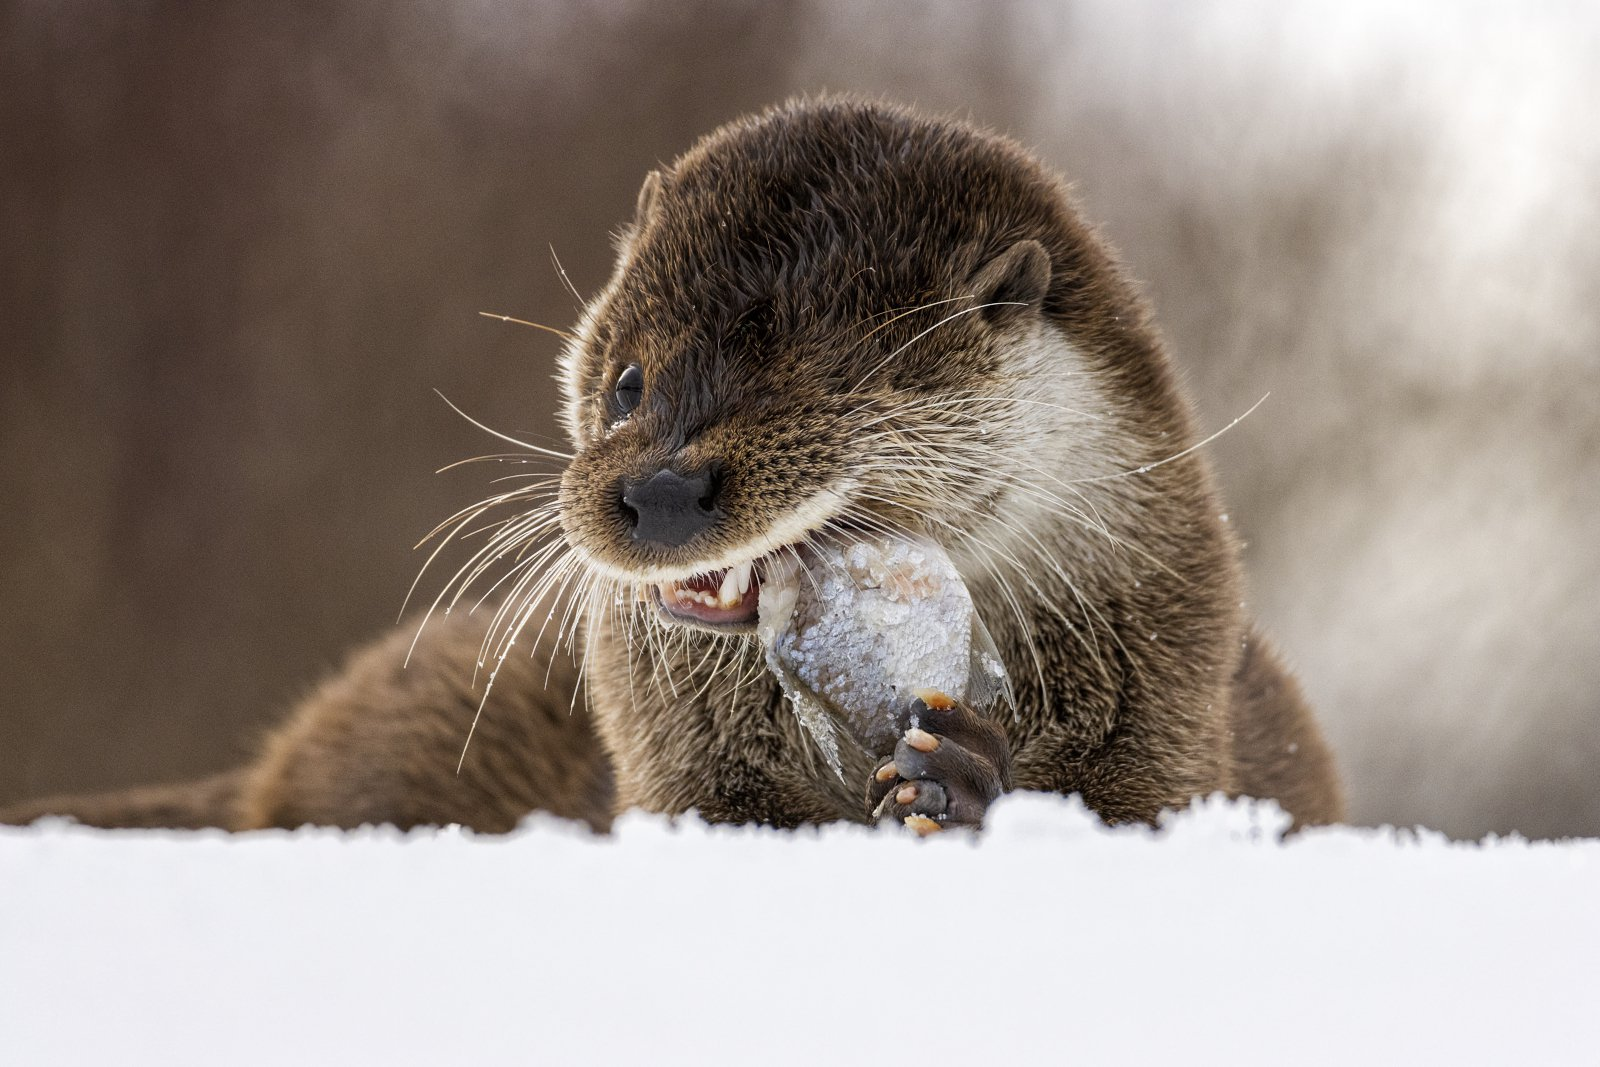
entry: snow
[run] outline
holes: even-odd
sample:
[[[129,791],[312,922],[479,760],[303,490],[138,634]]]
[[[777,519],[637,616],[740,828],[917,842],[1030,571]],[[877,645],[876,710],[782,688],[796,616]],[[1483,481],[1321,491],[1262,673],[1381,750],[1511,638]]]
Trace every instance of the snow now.
[[[1279,843],[1277,809],[1210,800],[1171,820],[1162,832],[1103,829],[1074,801],[1025,794],[1002,799],[981,838],[959,833],[927,840],[847,826],[792,833],[627,815],[608,839],[538,816],[509,837],[482,837],[456,830],[264,833],[101,832],[57,822],[0,830],[0,1043],[6,1063],[877,1063],[917,1061],[1130,1063],[1592,1063],[1600,1043],[1600,842],[1452,844],[1435,835],[1335,828]]]

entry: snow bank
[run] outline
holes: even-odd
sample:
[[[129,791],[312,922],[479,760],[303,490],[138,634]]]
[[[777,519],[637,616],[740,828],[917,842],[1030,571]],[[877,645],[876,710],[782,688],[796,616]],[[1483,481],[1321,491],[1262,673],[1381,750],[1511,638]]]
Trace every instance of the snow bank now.
[[[1463,845],[1395,831],[1322,830],[1279,845],[1277,809],[1207,801],[1160,832],[1104,830],[1071,801],[1016,795],[998,805],[986,835],[926,840],[844,826],[794,834],[629,816],[608,839],[541,818],[503,839],[450,830],[266,833],[99,832],[59,823],[0,829],[0,1048],[7,1063],[804,1063],[865,1062],[1593,1063],[1600,1051],[1600,841]]]

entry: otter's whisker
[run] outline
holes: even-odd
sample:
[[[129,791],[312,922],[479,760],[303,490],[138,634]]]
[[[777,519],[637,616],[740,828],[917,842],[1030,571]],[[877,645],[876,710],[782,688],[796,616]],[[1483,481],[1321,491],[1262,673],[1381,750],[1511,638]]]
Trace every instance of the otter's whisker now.
[[[574,458],[570,453],[564,453],[534,445],[493,429],[467,414],[436,388],[435,393],[462,418],[487,433],[537,454],[569,462]]]
[[[991,307],[1011,305],[1026,306],[1023,302],[1011,301],[992,301],[954,313],[940,320],[916,335],[889,354],[855,383],[854,390],[860,390],[866,381],[913,344],[944,325],[962,317]]]
[[[532,327],[555,335],[569,342],[577,341],[577,336],[569,332],[543,324],[522,319],[503,314],[480,311],[479,315],[507,323],[512,323]]]
[[[561,262],[552,243],[549,247],[552,262],[556,269],[558,276],[567,290],[577,302],[579,308],[583,307],[586,302],[576,289]]]
[[[1076,480],[1075,484],[1109,481],[1143,474],[1177,460],[1192,453],[1219,438],[1257,410],[1271,394],[1268,392],[1255,402],[1251,407],[1214,433],[1186,448],[1163,459],[1113,474]]]
[[[895,308],[868,317],[863,321],[870,321],[883,315],[891,315],[860,338],[860,343],[864,343],[877,333],[897,321],[921,311],[953,302],[976,299],[974,294],[965,294],[959,296],[936,300],[906,308]]]
[[[488,454],[466,458],[449,463],[435,470],[434,474],[443,474],[464,466],[480,463],[511,463],[528,465],[549,462],[550,458],[542,456],[529,456],[518,453],[502,453],[498,454]]]

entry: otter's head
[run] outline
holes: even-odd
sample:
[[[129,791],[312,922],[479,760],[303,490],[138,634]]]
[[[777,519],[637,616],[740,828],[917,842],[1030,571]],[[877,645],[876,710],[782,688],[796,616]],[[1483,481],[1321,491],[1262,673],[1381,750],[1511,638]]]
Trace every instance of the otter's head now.
[[[764,560],[811,538],[849,527],[914,530],[946,543],[954,555],[975,545],[1012,559],[1032,551],[1029,514],[1078,508],[1065,483],[1074,443],[1088,437],[1097,418],[1085,378],[1126,372],[1130,347],[1159,363],[1138,303],[1070,206],[1062,184],[1012,142],[958,123],[924,119],[894,107],[835,100],[793,104],[726,126],[645,182],[633,224],[621,235],[617,273],[588,309],[565,358],[566,420],[577,451],[560,484],[561,521],[568,541],[591,571],[637,588],[668,621],[734,631],[752,626]]]

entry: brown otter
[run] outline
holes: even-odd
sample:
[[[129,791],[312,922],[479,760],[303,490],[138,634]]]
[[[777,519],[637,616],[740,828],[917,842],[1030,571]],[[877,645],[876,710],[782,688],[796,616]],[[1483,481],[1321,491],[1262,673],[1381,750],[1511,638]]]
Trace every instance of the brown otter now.
[[[512,593],[490,628],[457,619],[431,624],[404,670],[405,640],[381,642],[302,705],[253,766],[199,789],[126,803],[32,805],[8,819],[59,809],[107,824],[149,823],[157,799],[170,822],[234,826],[454,822],[499,830],[538,807],[603,825],[623,807],[777,825],[891,817],[921,828],[978,822],[991,799],[1010,787],[1076,793],[1108,821],[1143,820],[1213,790],[1279,799],[1299,824],[1337,820],[1342,807],[1330,756],[1292,680],[1241,614],[1238,551],[1148,310],[1055,176],[1007,138],[882,104],[827,99],[795,102],[721,128],[646,182],[610,283],[588,306],[564,360],[565,420],[576,450],[549,500],[520,492],[481,563],[516,556]],[[1016,713],[991,720],[933,694],[915,704],[912,728],[886,759],[847,752],[842,780],[825,769],[751,640],[765,567],[806,543],[858,531],[904,531],[937,540],[957,564],[1014,682]],[[553,632],[577,632],[586,693],[567,666],[545,686]],[[495,680],[488,711],[457,776],[457,754],[487,678]],[[536,548],[559,524],[561,540]]]

